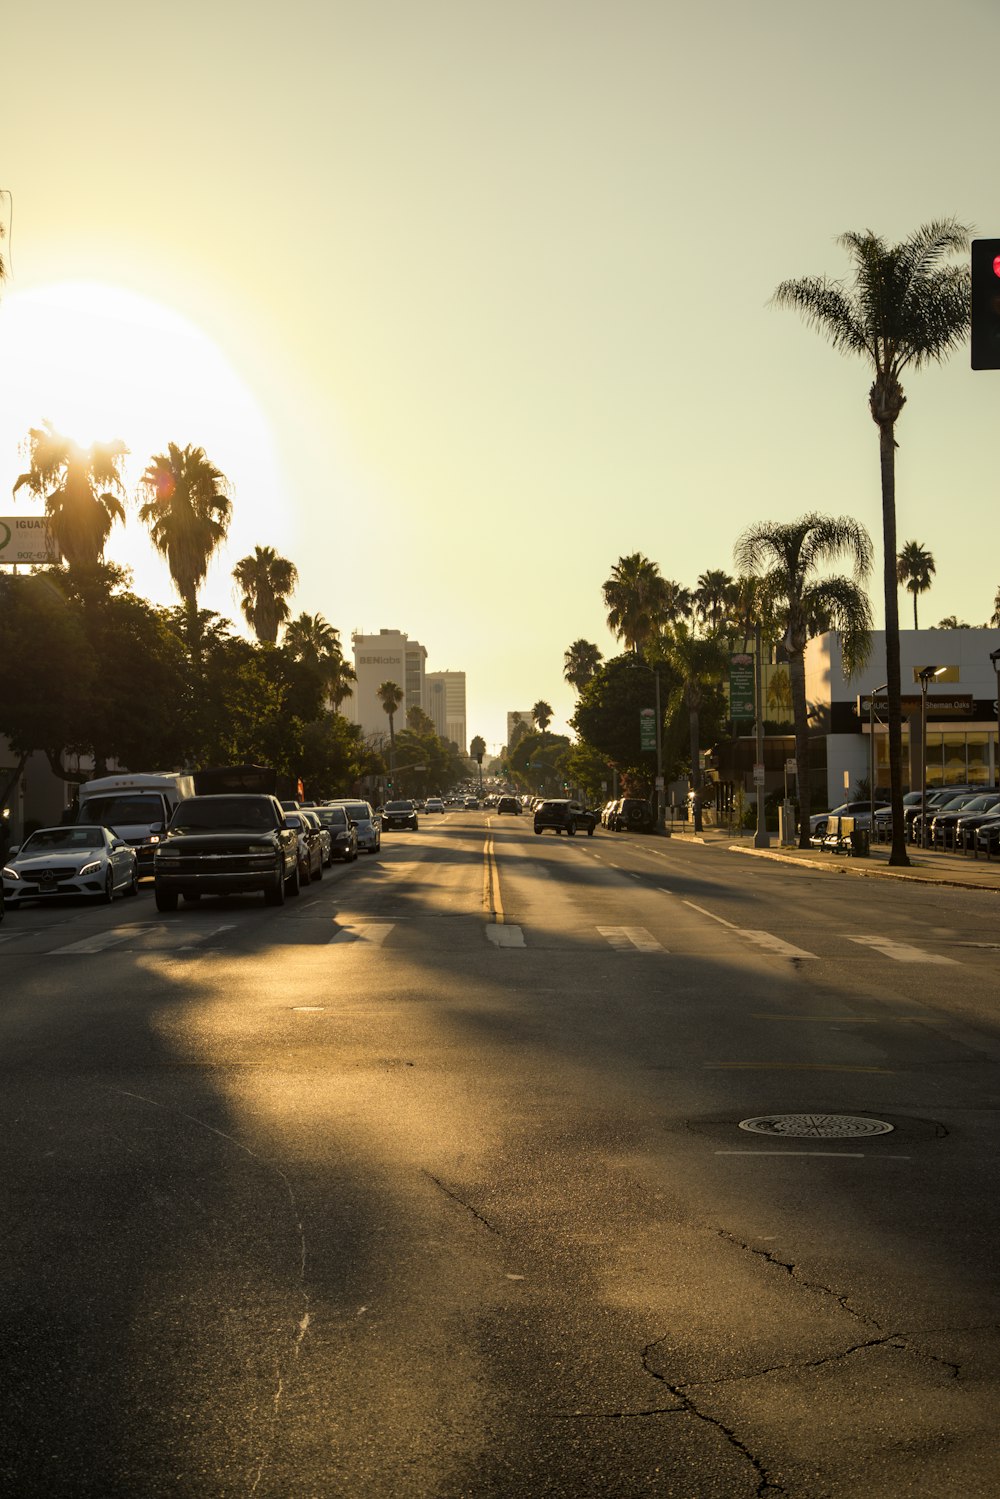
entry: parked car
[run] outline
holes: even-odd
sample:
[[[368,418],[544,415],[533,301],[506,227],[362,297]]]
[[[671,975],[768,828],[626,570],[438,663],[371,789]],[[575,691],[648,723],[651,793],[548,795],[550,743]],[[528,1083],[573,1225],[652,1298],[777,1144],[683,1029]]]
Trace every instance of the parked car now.
[[[915,809],[910,826],[911,842],[922,843],[925,815],[927,827],[927,841],[930,846],[932,839],[931,829],[935,818],[941,814],[959,811],[982,794],[982,788],[975,789],[969,788],[949,788],[948,792],[943,791],[936,793],[934,802],[928,796],[926,812],[919,806]]]
[[[324,870],[323,849],[321,838],[321,828],[312,824],[307,817],[305,808],[295,812],[285,813],[285,825],[295,831],[298,837],[299,880],[301,884],[308,884],[313,879],[322,879]]]
[[[83,784],[79,794],[79,805],[72,820],[75,824],[107,827],[137,850],[139,877],[153,874],[154,849],[159,837],[150,831],[155,824],[166,824],[179,800],[195,794],[195,783],[191,776],[182,772],[161,773],[122,773],[94,779]]]
[[[196,901],[206,894],[227,894],[262,891],[267,905],[282,905],[287,895],[299,894],[299,832],[285,824],[285,814],[278,801],[270,795],[249,793],[237,795],[197,795],[178,803],[165,830],[165,836],[156,847],[154,858],[155,899],[158,911],[175,911],[181,894],[187,901]]]
[[[342,805],[356,830],[358,850],[373,853],[381,848],[381,821],[368,802],[355,798],[336,798],[327,803],[328,806]]]
[[[980,829],[992,823],[1000,820],[1000,798],[994,809],[973,813],[965,810],[960,814],[955,826],[953,847],[967,849],[973,846],[977,835]]]
[[[589,837],[593,835],[596,819],[595,815],[578,803],[567,799],[560,798],[542,800],[534,811],[534,832],[539,835],[548,828],[558,834],[565,833],[569,836],[574,836],[578,830],[586,831]]]
[[[417,809],[412,800],[399,799],[387,802],[382,812],[382,827],[386,830],[401,829],[418,830],[419,823]]]
[[[619,799],[609,814],[607,826],[614,831],[650,832],[653,827],[653,814],[649,802],[642,798],[623,797]]]
[[[358,853],[357,831],[343,806],[318,806],[315,814],[331,836],[331,858],[347,863],[356,860]]]
[[[66,896],[90,896],[110,904],[116,893],[133,897],[138,891],[138,867],[136,850],[113,831],[100,825],[63,825],[35,830],[20,846],[11,849],[3,866],[3,900],[12,906],[31,900],[45,901]]]
[[[826,812],[813,815],[809,818],[810,841],[815,840],[821,842],[828,832],[828,821],[833,818],[850,817],[854,819],[856,829],[871,829],[871,803],[869,799],[844,802]],[[876,818],[882,808],[876,805]]]
[[[329,831],[319,817],[315,804],[302,804],[299,815],[308,821],[319,834],[322,856],[322,862],[324,869],[332,866],[332,838]]]
[[[495,808],[497,815],[522,815],[522,809],[521,804],[515,796],[509,795],[499,796]]]
[[[996,793],[982,793],[957,799],[960,805],[947,804],[933,815],[930,820],[929,838],[932,845],[946,848],[956,846],[956,829],[961,819],[967,814],[983,813],[988,814],[1000,806],[1000,796]]]

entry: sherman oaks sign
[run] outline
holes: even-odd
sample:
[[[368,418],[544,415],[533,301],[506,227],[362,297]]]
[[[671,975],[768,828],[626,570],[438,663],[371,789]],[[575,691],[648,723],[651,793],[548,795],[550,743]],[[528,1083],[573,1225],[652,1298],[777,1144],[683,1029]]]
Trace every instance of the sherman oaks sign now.
[[[48,520],[42,517],[20,517],[0,517],[0,565],[39,564],[58,562],[60,557]]]
[[[975,701],[972,694],[944,694],[932,693],[927,696],[927,710],[932,718],[954,717],[969,717],[973,714]],[[884,695],[864,695],[857,698],[857,714],[866,718],[871,712],[883,716],[888,713],[888,697]],[[921,714],[922,700],[920,694],[908,694],[901,697],[901,714],[907,718]]]

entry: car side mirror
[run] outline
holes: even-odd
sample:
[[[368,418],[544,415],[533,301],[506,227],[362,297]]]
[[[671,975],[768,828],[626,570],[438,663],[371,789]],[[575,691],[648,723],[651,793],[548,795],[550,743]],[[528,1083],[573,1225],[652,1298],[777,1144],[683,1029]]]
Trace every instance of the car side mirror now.
[[[11,859],[16,856],[20,849],[20,845],[12,845],[8,851],[7,858]]]
[[[157,834],[161,836],[166,832],[166,824],[161,821],[150,825],[150,834]]]
[[[296,825],[287,815],[283,819],[283,825],[286,830],[297,830]]]

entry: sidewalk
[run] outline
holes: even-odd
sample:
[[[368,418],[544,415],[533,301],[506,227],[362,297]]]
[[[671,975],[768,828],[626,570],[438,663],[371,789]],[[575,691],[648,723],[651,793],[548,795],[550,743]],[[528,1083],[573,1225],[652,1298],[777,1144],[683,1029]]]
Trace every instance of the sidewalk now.
[[[869,858],[853,858],[816,849],[801,850],[796,847],[781,847],[772,832],[769,849],[755,849],[753,832],[732,835],[724,828],[706,827],[700,835],[687,831],[674,831],[671,836],[679,840],[784,863],[808,867],[812,873],[817,871],[866,878],[882,878],[1000,892],[1000,858],[987,862],[984,856],[977,860],[959,853],[925,850],[909,845],[906,849],[911,862],[908,868],[888,867],[889,845],[872,845]]]

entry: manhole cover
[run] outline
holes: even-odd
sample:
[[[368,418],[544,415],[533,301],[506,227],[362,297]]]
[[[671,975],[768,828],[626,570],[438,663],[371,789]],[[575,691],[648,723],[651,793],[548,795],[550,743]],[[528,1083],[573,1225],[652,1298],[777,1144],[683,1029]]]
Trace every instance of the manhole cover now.
[[[797,1114],[760,1116],[741,1121],[738,1128],[747,1131],[772,1136],[799,1138],[843,1139],[883,1135],[893,1131],[893,1125],[879,1120],[855,1116],[801,1113]]]

